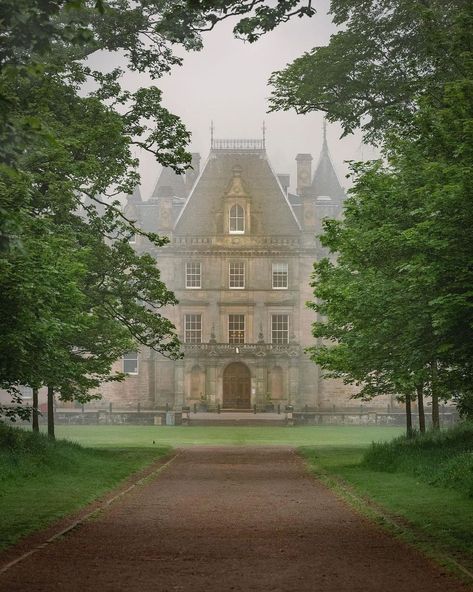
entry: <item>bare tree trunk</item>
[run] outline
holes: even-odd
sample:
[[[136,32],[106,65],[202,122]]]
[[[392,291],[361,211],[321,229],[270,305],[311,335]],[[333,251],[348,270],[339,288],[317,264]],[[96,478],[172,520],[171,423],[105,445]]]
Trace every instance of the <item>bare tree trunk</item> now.
[[[410,395],[407,395],[405,400],[406,406],[406,433],[408,438],[412,438],[413,436],[412,419],[411,400]]]
[[[33,432],[39,432],[38,411],[38,393],[39,389],[35,386],[32,390],[32,394],[33,398],[32,403],[33,403],[32,416],[32,428]]]
[[[425,415],[424,411],[423,390],[423,382],[422,384],[417,385],[416,389],[417,393],[418,413],[419,419],[419,429],[421,433],[425,433]]]
[[[433,361],[431,364],[431,384],[432,406],[432,429],[439,430],[440,426],[439,401],[437,387],[437,361]]]
[[[47,401],[48,433],[48,438],[55,440],[54,425],[54,390],[52,386],[48,386],[47,395]]]

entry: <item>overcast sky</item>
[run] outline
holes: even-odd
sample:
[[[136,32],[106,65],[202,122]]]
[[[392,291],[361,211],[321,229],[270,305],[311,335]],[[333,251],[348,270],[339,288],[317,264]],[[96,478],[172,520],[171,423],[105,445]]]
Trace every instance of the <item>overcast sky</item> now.
[[[210,144],[210,123],[213,119],[216,138],[260,138],[262,134],[262,121],[266,123],[266,147],[273,169],[278,173],[291,173],[291,188],[295,188],[295,155],[300,152],[313,154],[315,167],[322,143],[322,113],[314,113],[303,116],[292,111],[267,114],[270,91],[267,81],[272,72],[280,69],[304,52],[318,45],[326,45],[335,29],[328,15],[322,11],[310,19],[294,19],[282,25],[252,45],[233,38],[232,30],[234,23],[226,20],[204,36],[204,48],[201,52],[181,53],[185,57],[183,66],[174,68],[171,73],[155,83],[141,74],[129,72],[124,77],[124,85],[131,90],[154,83],[163,90],[165,106],[182,119],[192,134],[191,151],[200,153],[204,160],[208,155]],[[328,128],[328,140],[333,161],[343,186],[347,187],[351,183],[345,178],[348,168],[344,161],[372,155],[365,147],[362,154],[360,135],[356,135],[340,140],[341,127],[331,124]],[[151,193],[160,169],[149,153],[139,153],[143,196],[146,200]],[[106,59],[108,67],[116,66],[112,55],[96,57],[101,62]]]

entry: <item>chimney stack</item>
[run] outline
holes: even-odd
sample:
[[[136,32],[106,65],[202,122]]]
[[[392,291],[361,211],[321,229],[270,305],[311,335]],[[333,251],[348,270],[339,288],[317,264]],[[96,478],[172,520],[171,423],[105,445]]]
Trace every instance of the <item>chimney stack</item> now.
[[[311,154],[299,154],[296,156],[297,168],[297,194],[301,196],[306,188],[310,187],[312,179],[311,168],[312,158]]]

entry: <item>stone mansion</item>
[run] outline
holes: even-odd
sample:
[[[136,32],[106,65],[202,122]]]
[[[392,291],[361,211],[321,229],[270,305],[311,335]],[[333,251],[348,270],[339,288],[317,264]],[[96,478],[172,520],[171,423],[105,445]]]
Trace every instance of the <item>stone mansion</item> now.
[[[337,381],[322,379],[320,370],[303,351],[314,342],[310,331],[315,316],[305,303],[314,297],[309,284],[313,263],[324,254],[317,240],[323,217],[340,217],[345,194],[335,172],[324,133],[323,147],[314,171],[310,154],[297,154],[297,189],[295,195],[289,192],[289,174],[275,174],[268,159],[264,140],[212,140],[209,156],[202,166],[199,154],[193,154],[193,169],[181,176],[163,168],[150,199],[143,200],[138,189],[126,200],[125,213],[145,230],[169,236],[169,244],[158,249],[137,236],[135,246],[138,251],[148,251],[155,256],[164,281],[176,294],[179,304],[163,313],[175,324],[182,343],[183,359],[174,362],[146,349],[127,354],[122,362],[124,371],[130,374],[124,382],[105,385],[102,391],[105,399],[116,402],[140,403],[144,406],[179,408],[204,400],[227,409],[249,409],[256,405],[263,408],[267,403],[324,409],[360,404],[350,400],[351,388]]]

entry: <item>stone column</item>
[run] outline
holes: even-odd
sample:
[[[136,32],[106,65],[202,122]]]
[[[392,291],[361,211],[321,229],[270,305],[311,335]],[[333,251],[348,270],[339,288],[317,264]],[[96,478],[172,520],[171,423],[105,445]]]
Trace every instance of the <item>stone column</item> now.
[[[291,404],[294,405],[300,404],[299,397],[299,357],[292,357],[289,361],[289,366],[288,370],[289,376],[289,396]]]
[[[184,404],[184,363],[181,359],[175,362],[175,389],[174,408],[181,408]]]
[[[217,393],[216,365],[212,364],[206,364],[206,368],[205,383],[206,393],[210,398],[211,402],[215,403],[218,398]]]

